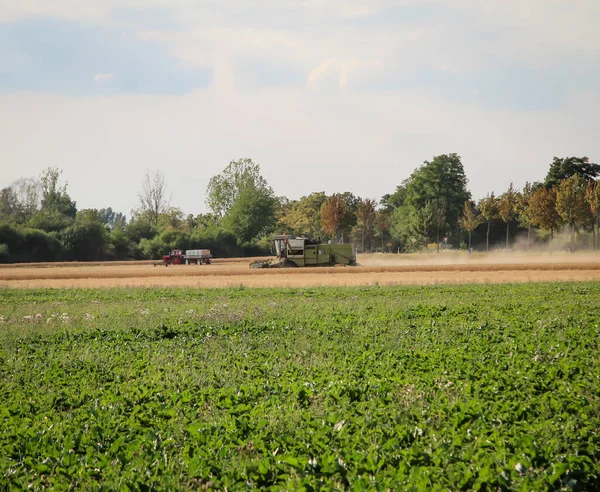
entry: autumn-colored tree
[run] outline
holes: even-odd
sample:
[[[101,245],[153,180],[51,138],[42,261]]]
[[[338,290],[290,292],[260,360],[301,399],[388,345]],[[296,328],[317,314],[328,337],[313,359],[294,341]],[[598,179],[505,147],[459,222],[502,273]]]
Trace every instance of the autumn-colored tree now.
[[[585,198],[586,202],[589,207],[592,220],[592,226],[594,246],[594,250],[598,249],[600,245],[600,182],[592,180],[590,180],[586,188]]]
[[[485,221],[481,214],[479,214],[475,208],[474,204],[470,199],[465,202],[463,214],[459,220],[461,226],[468,234],[468,244],[469,252],[471,249],[471,244],[472,232],[480,225]]]
[[[492,191],[492,193],[479,201],[478,207],[481,212],[482,216],[486,219],[487,223],[486,242],[486,251],[489,251],[489,240],[491,224],[491,221],[499,218],[499,214],[498,207],[499,209],[498,197],[497,199]]]
[[[557,211],[563,220],[570,226],[571,246],[571,251],[575,250],[575,227],[581,223],[585,216],[585,189],[579,175],[576,174],[571,177],[561,181],[557,188],[557,192],[556,207]]]
[[[338,194],[334,194],[324,202],[321,208],[321,227],[324,232],[334,238],[334,241],[338,242],[338,234],[344,222],[347,220],[350,210],[344,198]]]
[[[367,238],[370,246],[370,250],[372,253],[372,239],[376,216],[376,201],[371,199],[364,199],[359,201],[356,214],[357,220],[357,224],[361,229],[362,252],[365,252],[365,239]]]
[[[539,227],[542,229],[550,232],[550,250],[552,250],[554,232],[560,224],[561,218],[557,211],[556,204],[557,194],[555,186],[551,188],[539,188],[533,193],[529,201],[529,205],[531,212],[532,225]]]
[[[506,233],[506,250],[509,246],[510,221],[516,217],[518,209],[519,197],[520,193],[515,190],[512,182],[511,182],[508,190],[504,194],[500,196],[498,210],[500,216],[507,226]]]

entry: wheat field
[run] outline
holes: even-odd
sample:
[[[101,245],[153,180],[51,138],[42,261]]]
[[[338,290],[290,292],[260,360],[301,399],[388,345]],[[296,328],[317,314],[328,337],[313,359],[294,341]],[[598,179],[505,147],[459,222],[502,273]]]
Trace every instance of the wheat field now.
[[[492,283],[558,281],[585,281],[600,280],[600,255],[588,254],[575,255],[557,254],[512,254],[469,255],[458,253],[438,255],[358,255],[359,266],[285,269],[249,269],[250,258],[217,259],[210,265],[181,265],[165,267],[154,261],[2,265],[0,269],[0,288],[42,288],[181,287],[198,287],[203,288],[236,286],[259,287],[287,287],[381,285],[420,285],[466,283]]]

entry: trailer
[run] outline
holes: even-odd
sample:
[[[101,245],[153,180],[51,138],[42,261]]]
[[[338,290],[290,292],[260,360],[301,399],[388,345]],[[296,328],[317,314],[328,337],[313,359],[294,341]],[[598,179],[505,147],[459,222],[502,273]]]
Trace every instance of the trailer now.
[[[356,266],[356,252],[353,244],[337,244],[332,242],[324,243],[303,237],[292,238],[284,234],[274,236],[274,243],[276,254],[276,259],[261,260],[257,260],[249,264],[250,268],[291,268],[302,267],[343,265]]]
[[[186,250],[177,250],[171,250],[168,255],[163,255],[162,260],[165,266],[172,265],[187,264],[185,265],[194,264],[198,265],[205,264],[211,264],[212,255],[208,249]]]

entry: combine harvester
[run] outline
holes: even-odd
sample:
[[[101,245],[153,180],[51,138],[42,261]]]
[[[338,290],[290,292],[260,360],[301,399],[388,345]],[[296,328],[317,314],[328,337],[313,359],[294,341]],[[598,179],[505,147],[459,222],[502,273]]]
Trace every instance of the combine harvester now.
[[[199,249],[197,250],[171,250],[170,254],[162,256],[162,261],[165,266],[171,265],[188,264],[211,264],[212,256],[209,249]]]
[[[285,268],[306,267],[315,266],[356,265],[356,253],[353,244],[337,244],[321,243],[302,237],[292,238],[286,235],[275,235],[274,240],[277,259],[258,260],[254,261],[249,264],[250,268]]]

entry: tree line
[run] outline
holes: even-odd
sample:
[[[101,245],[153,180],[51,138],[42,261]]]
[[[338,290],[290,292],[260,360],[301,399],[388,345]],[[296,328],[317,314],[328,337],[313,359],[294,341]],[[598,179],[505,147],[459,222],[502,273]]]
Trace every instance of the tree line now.
[[[187,214],[172,204],[163,173],[147,174],[140,186],[138,207],[128,217],[110,207],[101,209],[78,209],[68,190],[68,183],[61,181],[62,171],[53,167],[44,170],[38,178],[22,178],[0,190],[0,262],[155,259],[172,249],[207,248],[220,257],[270,254],[272,233],[306,236],[324,241],[353,242],[359,252],[387,251],[410,252],[455,248],[488,250],[493,247],[512,248],[516,237],[522,235],[526,249],[534,244],[552,248],[556,232],[568,229],[570,249],[583,248],[598,249],[600,245],[600,166],[583,157],[554,158],[543,181],[527,183],[521,191],[512,185],[498,197],[492,192],[477,201],[473,200],[460,156],[445,153],[425,162],[392,192],[379,200],[359,197],[350,192],[327,194],[319,190],[293,201],[277,195],[262,175],[258,164],[247,158],[232,161],[221,173],[211,178],[206,191],[207,214]]]

